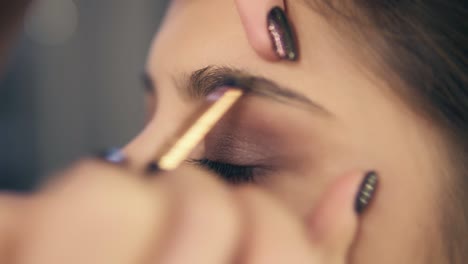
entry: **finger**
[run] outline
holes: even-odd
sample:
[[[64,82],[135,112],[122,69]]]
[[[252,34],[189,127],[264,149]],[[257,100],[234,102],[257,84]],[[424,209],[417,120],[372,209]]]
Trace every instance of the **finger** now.
[[[178,217],[174,223],[172,237],[166,246],[166,255],[156,263],[172,264],[187,263],[198,264],[208,264],[229,263],[235,252],[240,239],[241,221],[238,206],[230,190],[216,177],[203,171],[185,167],[171,173],[167,173],[162,176],[177,196],[180,208],[177,213]]]
[[[277,202],[265,194],[251,187],[247,187],[238,191],[242,201],[243,208],[248,218],[246,225],[248,229],[244,232],[245,236],[242,246],[240,258],[238,263],[255,264],[286,263],[317,263],[316,258],[312,255],[311,246],[306,230],[303,224]]]
[[[14,238],[15,238],[18,225],[21,219],[21,214],[25,207],[27,201],[26,197],[21,196],[12,194],[2,193],[0,196],[0,263],[12,263],[13,254],[12,256],[12,250],[11,250],[14,245]]]
[[[320,249],[321,255],[331,263],[345,263],[348,252],[354,240],[357,231],[358,223],[358,214],[362,212],[364,205],[360,199],[367,201],[366,204],[372,199],[377,183],[376,173],[368,173],[365,178],[361,173],[354,173],[341,177],[325,194],[314,211],[309,222],[309,232],[315,247]],[[363,189],[367,196],[362,197]]]
[[[135,177],[130,177],[130,173],[99,162],[85,162],[66,172],[64,179],[48,188],[39,198],[35,200],[21,235],[20,244],[21,250],[18,254],[18,263],[46,264],[53,263],[142,263],[150,249],[157,250],[165,233],[166,225],[169,221],[169,196],[161,184],[150,186],[146,185]]]
[[[298,59],[298,51],[296,41],[292,27],[289,20],[286,15],[284,1],[282,0],[236,0],[237,8],[249,42],[256,52],[265,59],[272,61],[282,59],[294,61]]]

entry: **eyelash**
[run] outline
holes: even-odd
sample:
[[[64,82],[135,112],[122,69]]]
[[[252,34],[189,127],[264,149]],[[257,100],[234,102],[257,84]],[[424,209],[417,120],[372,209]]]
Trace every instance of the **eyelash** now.
[[[244,166],[225,163],[212,161],[207,159],[202,159],[200,160],[191,160],[191,163],[209,170],[219,175],[222,179],[231,184],[236,184],[236,185],[240,184],[251,183],[255,181],[254,173],[255,167],[251,166]]]

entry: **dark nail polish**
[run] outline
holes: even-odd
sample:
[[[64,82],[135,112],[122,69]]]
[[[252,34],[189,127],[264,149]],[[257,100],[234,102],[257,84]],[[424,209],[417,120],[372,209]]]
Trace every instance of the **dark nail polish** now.
[[[273,47],[277,55],[282,59],[293,61],[296,61],[298,58],[298,50],[295,35],[287,16],[283,10],[279,7],[275,7],[268,13],[267,24],[268,30],[273,43]]]
[[[358,214],[362,214],[369,205],[373,198],[378,184],[378,177],[377,173],[373,172],[369,172],[366,176],[361,185],[356,199],[355,205],[355,209]]]
[[[103,151],[102,151],[98,154],[98,158],[106,162],[117,165],[123,165],[127,162],[127,158],[123,152],[119,149],[117,148],[114,148]]]

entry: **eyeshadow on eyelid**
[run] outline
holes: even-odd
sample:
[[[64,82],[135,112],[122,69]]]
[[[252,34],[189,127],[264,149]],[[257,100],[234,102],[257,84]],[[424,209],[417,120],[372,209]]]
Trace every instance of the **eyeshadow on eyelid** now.
[[[207,155],[213,157],[220,159],[229,159],[234,156],[243,163],[249,163],[254,161],[259,162],[269,158],[277,152],[274,142],[268,142],[258,139],[258,135],[250,134],[250,131],[243,130],[245,131],[236,130],[240,132],[232,131],[227,132],[222,128],[218,127],[214,132],[208,135],[205,141],[205,146],[208,151]]]

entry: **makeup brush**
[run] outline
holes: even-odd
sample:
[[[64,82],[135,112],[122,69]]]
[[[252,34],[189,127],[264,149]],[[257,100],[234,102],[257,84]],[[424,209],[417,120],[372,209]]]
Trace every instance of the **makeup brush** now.
[[[175,140],[162,149],[161,154],[157,155],[157,160],[152,166],[151,171],[156,171],[160,170],[165,171],[169,171],[177,169],[188,157],[196,147],[214,127],[218,122],[240,99],[244,93],[244,91],[238,88],[221,88],[206,97],[208,104],[203,107],[199,114],[187,122],[188,126],[182,128],[179,134],[175,136]]]
[[[151,174],[161,171],[171,171],[177,169],[188,157],[191,153],[204,138],[213,128],[217,123],[241,98],[245,93],[244,89],[233,87],[224,87],[218,89],[206,97],[206,102],[199,111],[196,112],[194,116],[183,124],[178,133],[174,136],[174,140],[168,142],[158,153],[154,155],[156,157],[155,162],[150,163],[148,167],[144,168],[144,171]],[[123,165],[127,163],[127,156],[119,149],[115,148],[101,153],[98,156],[110,163],[118,165]]]

